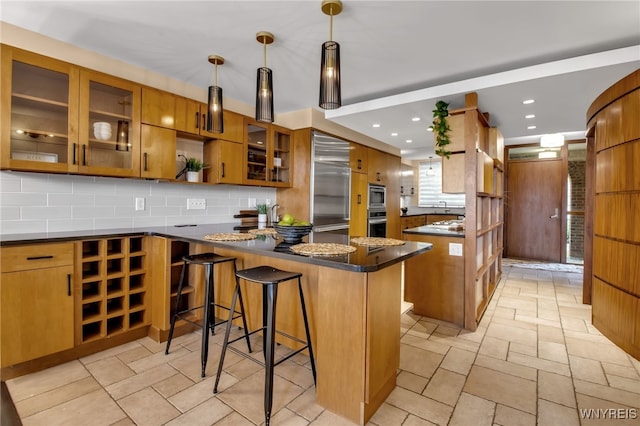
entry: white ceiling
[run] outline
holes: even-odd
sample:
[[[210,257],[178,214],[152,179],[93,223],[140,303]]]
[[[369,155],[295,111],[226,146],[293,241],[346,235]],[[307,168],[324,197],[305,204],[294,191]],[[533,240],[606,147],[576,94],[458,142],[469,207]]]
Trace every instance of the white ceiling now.
[[[481,110],[491,114],[491,124],[500,128],[508,144],[538,141],[541,134],[563,132],[570,138],[584,135],[586,109],[603,90],[640,66],[640,1],[383,1],[343,0],[343,12],[334,19],[334,38],[341,46],[343,108],[326,112],[329,119],[402,149],[403,158],[418,159],[433,155],[432,134],[426,131],[435,102],[440,99],[450,102],[450,109],[464,106],[464,92],[477,91]],[[212,82],[213,69],[206,59],[211,53],[225,57],[225,64],[219,68],[219,82],[226,96],[250,105],[254,104],[256,69],[263,64],[262,46],[254,39],[257,31],[271,31],[276,41],[268,47],[268,66],[273,70],[276,114],[317,107],[321,44],[329,38],[329,18],[320,11],[321,0],[275,1],[2,1],[1,20],[205,88]],[[536,99],[533,105],[522,105],[522,99]],[[537,115],[533,120],[523,118],[528,112]],[[422,121],[412,122],[411,117],[420,117]]]

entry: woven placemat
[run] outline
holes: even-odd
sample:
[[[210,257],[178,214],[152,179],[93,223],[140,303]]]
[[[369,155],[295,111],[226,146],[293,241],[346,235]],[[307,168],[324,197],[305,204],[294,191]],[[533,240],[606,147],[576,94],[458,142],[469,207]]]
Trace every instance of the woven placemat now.
[[[337,256],[352,253],[356,251],[356,248],[348,245],[333,243],[302,243],[289,247],[291,251],[297,254],[312,256]]]
[[[273,235],[277,234],[277,231],[273,228],[259,228],[257,229],[251,229],[247,231],[251,234],[258,235]]]
[[[213,234],[205,235],[203,238],[207,240],[214,241],[239,241],[252,240],[256,238],[256,235],[248,233],[217,233]]]
[[[390,238],[372,237],[357,237],[351,239],[351,243],[352,242],[359,245],[368,246],[397,246],[404,245],[405,241]]]

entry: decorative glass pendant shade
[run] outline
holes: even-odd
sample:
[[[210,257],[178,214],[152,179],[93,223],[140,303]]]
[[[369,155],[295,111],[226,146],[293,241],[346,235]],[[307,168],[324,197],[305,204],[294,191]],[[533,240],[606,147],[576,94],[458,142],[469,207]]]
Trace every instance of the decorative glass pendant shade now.
[[[222,65],[224,62],[224,58],[216,55],[210,55],[208,59],[210,63],[214,64],[215,68],[214,79],[214,85],[208,87],[208,112],[206,122],[206,128],[207,132],[216,133],[223,133],[224,129],[223,120],[223,100],[222,89],[217,84],[217,69],[218,65]]]
[[[340,65],[340,47],[338,43],[332,40],[333,16],[339,14],[342,10],[342,4],[340,0],[325,0],[322,4],[322,12],[330,16],[330,32],[329,41],[322,44],[321,59],[320,83],[319,106],[324,109],[338,109],[341,105]]]
[[[274,41],[274,35],[268,32],[262,31],[256,34],[256,40],[264,45],[264,66],[257,69],[257,81],[256,102],[255,119],[258,121],[272,123],[274,119],[273,90],[272,70],[267,67],[267,61],[266,46]]]

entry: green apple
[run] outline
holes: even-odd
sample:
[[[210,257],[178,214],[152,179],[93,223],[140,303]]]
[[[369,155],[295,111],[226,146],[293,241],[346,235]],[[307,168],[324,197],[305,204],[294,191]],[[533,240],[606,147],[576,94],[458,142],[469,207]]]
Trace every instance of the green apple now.
[[[284,220],[282,220],[277,223],[280,226],[291,226],[291,224],[283,221]]]
[[[287,213],[282,217],[281,222],[284,224],[290,225],[294,223],[295,221],[295,219],[291,214]]]

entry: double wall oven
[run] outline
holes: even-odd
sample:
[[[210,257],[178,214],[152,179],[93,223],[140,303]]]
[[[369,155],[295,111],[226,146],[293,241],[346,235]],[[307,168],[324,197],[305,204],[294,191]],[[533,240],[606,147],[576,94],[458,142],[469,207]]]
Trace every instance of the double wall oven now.
[[[386,209],[386,186],[374,184],[369,184],[368,197],[368,219],[367,236],[372,237],[386,237],[387,214]]]

